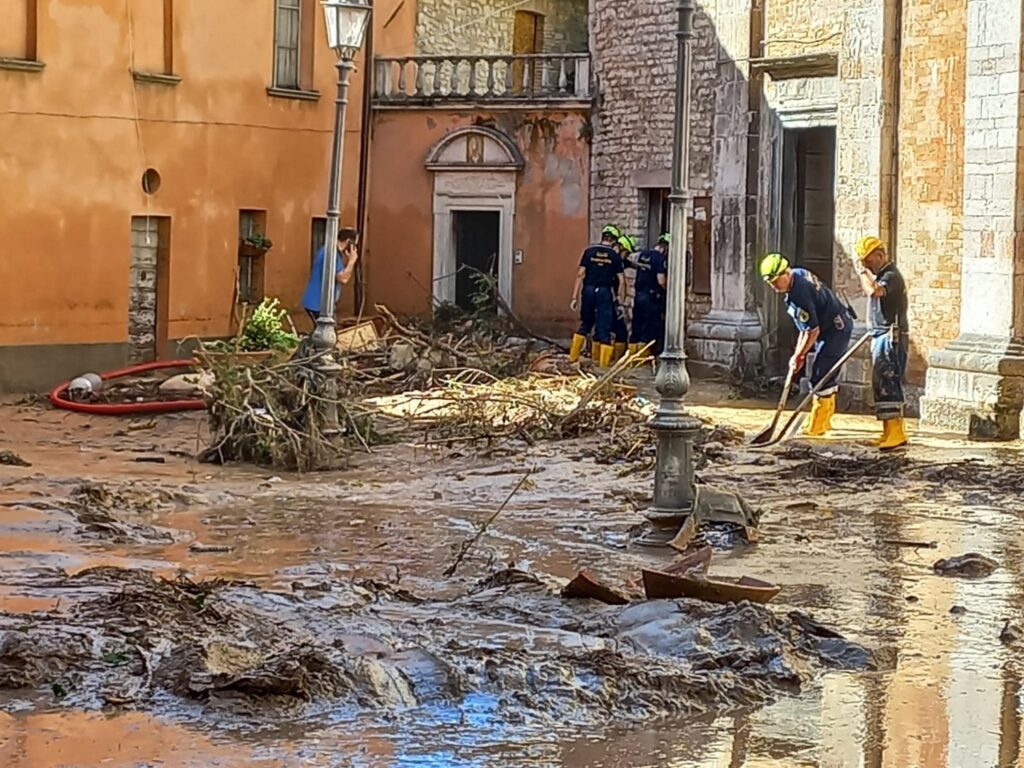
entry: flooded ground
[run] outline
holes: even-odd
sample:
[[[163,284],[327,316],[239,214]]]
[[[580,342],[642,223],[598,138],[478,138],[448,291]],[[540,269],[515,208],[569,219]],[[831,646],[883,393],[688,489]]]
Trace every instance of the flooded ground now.
[[[841,630],[847,638],[876,652],[875,670],[816,671],[798,693],[773,692],[770,703],[632,721],[537,715],[509,719],[494,697],[471,692],[456,705],[439,699],[384,714],[351,707],[236,719],[211,716],[200,703],[164,702],[158,717],[122,704],[93,711],[54,694],[5,692],[0,717],[0,765],[21,768],[69,766],[521,766],[695,766],[879,766],[937,768],[1022,765],[1021,651],[1005,625],[1023,620],[1020,445],[986,446],[918,434],[903,463],[854,444],[874,436],[875,424],[864,417],[839,417],[837,434],[805,453],[787,447],[765,453],[730,446],[700,471],[702,481],[741,492],[762,511],[759,544],[715,554],[714,574],[760,576],[784,587],[770,610],[781,618],[796,609]],[[345,473],[302,477],[196,464],[191,458],[203,439],[201,415],[132,422],[90,419],[27,404],[0,408],[0,449],[15,450],[31,467],[0,466],[1,607],[9,615],[72,611],[97,593],[53,585],[54,568],[78,575],[100,565],[147,569],[169,577],[237,579],[294,596],[324,581],[373,578],[433,601],[459,600],[485,575],[510,566],[562,582],[586,566],[612,584],[636,578],[641,567],[668,565],[670,554],[626,546],[650,493],[651,475],[630,465],[599,465],[585,458],[581,442],[539,444],[521,456],[444,458],[414,447],[389,446]],[[726,400],[709,387],[695,396],[698,414],[753,432],[768,420],[766,406]],[[83,513],[73,502],[92,487],[122,493],[115,506],[133,508],[127,530]],[[971,551],[993,558],[1001,566],[986,579],[951,578],[933,572],[935,560]],[[459,545],[498,507],[528,470],[531,476],[450,579],[443,576]],[[508,626],[458,624],[455,609],[444,621],[447,632],[508,634]],[[576,632],[583,639],[601,633],[593,628]],[[528,651],[546,640],[533,634]]]

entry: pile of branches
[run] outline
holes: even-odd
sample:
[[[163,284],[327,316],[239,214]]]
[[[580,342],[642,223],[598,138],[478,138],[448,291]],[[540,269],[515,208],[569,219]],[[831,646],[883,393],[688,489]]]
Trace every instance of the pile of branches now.
[[[318,360],[308,343],[303,343],[291,359],[283,362],[249,365],[229,356],[207,356],[207,369],[212,376],[207,390],[209,421],[214,440],[199,458],[212,464],[239,461],[297,471],[321,470],[343,466],[354,444],[366,449],[381,438],[373,430],[369,412],[346,386],[350,383],[343,378],[335,379],[334,392],[324,386],[316,369]],[[330,429],[326,419],[327,408],[332,405],[337,409],[340,435]]]
[[[405,420],[414,429],[422,430],[426,444],[484,443],[489,446],[506,439],[519,439],[531,444],[543,438],[563,438],[612,429],[616,423],[640,424],[650,416],[631,389],[586,375],[558,376],[534,373],[516,378],[501,379],[477,370],[470,370],[451,377],[441,385],[432,389],[376,399],[370,403],[385,413]]]
[[[256,362],[231,355],[200,355],[208,372],[209,417],[213,440],[201,459],[217,463],[241,461],[299,472],[342,466],[353,450],[365,450],[411,430],[424,433],[425,444],[489,443],[515,438],[530,443],[545,437],[567,437],[642,423],[650,417],[631,390],[612,383],[627,367],[619,364],[599,379],[582,373],[558,353],[556,344],[519,329],[513,319],[483,321],[454,311],[438,312],[433,323],[399,319],[384,305],[375,306],[384,326],[379,339],[347,350],[342,343],[335,356],[340,368],[332,378],[334,393],[319,380],[316,354],[307,339],[287,361],[279,358]],[[328,432],[324,414],[328,404],[338,409],[341,435]]]
[[[384,329],[378,342],[356,349],[341,349],[340,361],[344,367],[342,378],[353,387],[357,387],[366,395],[377,396],[427,389],[444,385],[451,377],[478,374],[483,378],[500,379],[524,375],[531,372],[568,373],[571,369],[566,360],[558,356],[558,347],[551,341],[535,335],[515,335],[514,322],[483,321],[453,308],[437,312],[432,322],[415,319],[400,320],[385,305],[376,305],[375,309],[383,322]]]

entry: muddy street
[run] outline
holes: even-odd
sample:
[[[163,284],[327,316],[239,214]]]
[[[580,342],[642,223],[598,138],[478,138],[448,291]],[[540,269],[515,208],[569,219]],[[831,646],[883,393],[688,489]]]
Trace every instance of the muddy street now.
[[[1024,594],[1019,527],[1019,445],[991,447],[922,435],[908,452],[886,457],[855,444],[875,429],[866,417],[838,417],[835,438],[754,452],[733,438],[765,424],[767,406],[727,399],[710,385],[694,394],[695,411],[718,429],[699,461],[701,482],[739,491],[761,512],[757,543],[715,547],[713,574],[762,578],[783,588],[769,606],[719,606],[688,600],[639,602],[621,607],[561,598],[558,591],[582,567],[621,589],[637,582],[641,569],[666,569],[678,555],[627,544],[650,497],[651,472],[643,456],[606,464],[598,436],[539,442],[515,454],[430,450],[403,443],[381,446],[345,471],[301,476],[246,467],[197,464],[193,458],[205,438],[202,414],[133,421],[90,419],[27,403],[2,406],[0,445],[23,460],[0,467],[3,540],[0,633],[0,764],[20,768],[68,766],[609,766],[1016,766],[1022,764],[1020,685]],[[444,575],[464,543],[517,490],[450,577]],[[796,617],[814,617],[822,635]]]

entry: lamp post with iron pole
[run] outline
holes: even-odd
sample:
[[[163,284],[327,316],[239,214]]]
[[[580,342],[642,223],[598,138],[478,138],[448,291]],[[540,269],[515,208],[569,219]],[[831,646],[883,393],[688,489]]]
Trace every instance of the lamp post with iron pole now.
[[[334,352],[337,340],[335,314],[337,251],[340,211],[340,188],[343,166],[343,142],[350,73],[355,69],[354,59],[361,47],[370,20],[371,6],[357,0],[323,0],[328,45],[337,53],[338,80],[327,205],[320,310],[311,339],[317,358],[315,369],[320,375],[323,393],[325,433],[329,435],[339,432],[335,377],[340,369],[334,358]]]
[[[653,503],[645,515],[654,528],[638,542],[649,545],[665,545],[694,511],[696,495],[693,458],[694,442],[702,424],[686,411],[683,400],[691,385],[686,367],[685,326],[686,255],[688,241],[689,177],[689,142],[691,102],[691,49],[694,31],[695,0],[678,0],[676,8],[678,17],[674,128],[670,201],[671,207],[670,231],[671,237],[667,289],[665,348],[660,358],[655,384],[661,401],[650,425],[658,438]]]

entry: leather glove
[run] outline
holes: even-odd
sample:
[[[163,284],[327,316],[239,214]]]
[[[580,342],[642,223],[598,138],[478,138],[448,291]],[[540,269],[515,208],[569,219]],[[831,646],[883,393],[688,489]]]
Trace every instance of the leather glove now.
[[[616,314],[619,320],[626,320],[626,314],[624,306],[619,303],[616,307]]]

